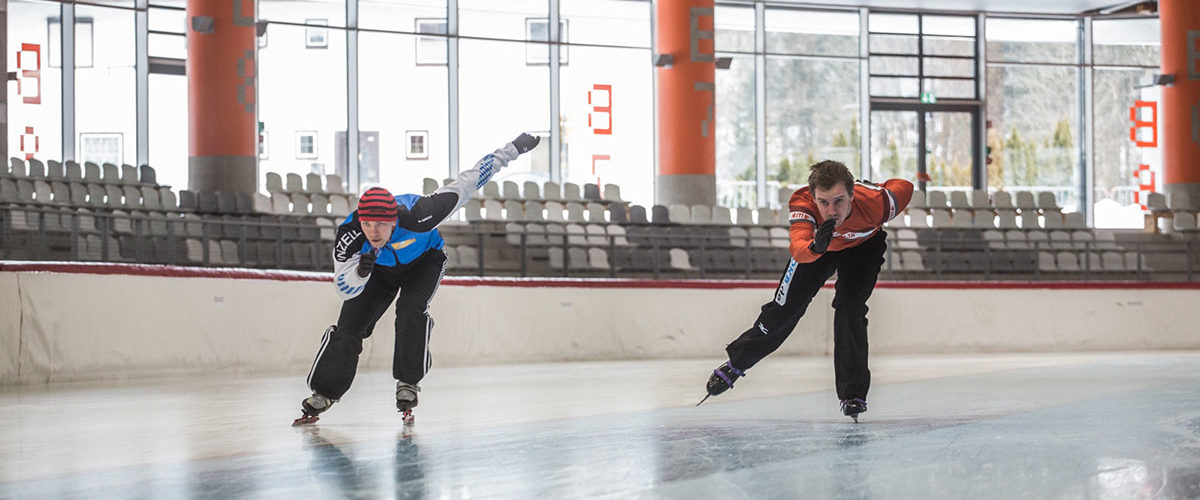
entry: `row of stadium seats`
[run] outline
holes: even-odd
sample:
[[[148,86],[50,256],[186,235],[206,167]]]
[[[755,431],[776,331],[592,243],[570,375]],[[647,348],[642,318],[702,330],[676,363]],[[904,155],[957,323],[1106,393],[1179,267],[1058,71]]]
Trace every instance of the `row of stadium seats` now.
[[[618,203],[622,202],[620,186],[613,184],[604,184],[603,193],[598,185],[590,183],[581,185],[571,182],[559,183],[548,181],[542,183],[527,181],[520,185],[513,181],[489,181],[481,188],[481,198],[485,200],[514,201],[544,201]],[[426,178],[423,181],[423,194],[430,194],[440,187],[436,179]],[[443,179],[443,185],[452,181],[454,179]]]
[[[109,163],[98,165],[92,162],[85,162],[82,166],[74,161],[59,162],[55,160],[50,160],[44,163],[37,159],[26,160],[14,157],[10,159],[8,168],[0,168],[0,178],[7,178],[105,184],[144,185],[157,186],[156,171],[148,165],[137,167],[126,165],[119,166]]]

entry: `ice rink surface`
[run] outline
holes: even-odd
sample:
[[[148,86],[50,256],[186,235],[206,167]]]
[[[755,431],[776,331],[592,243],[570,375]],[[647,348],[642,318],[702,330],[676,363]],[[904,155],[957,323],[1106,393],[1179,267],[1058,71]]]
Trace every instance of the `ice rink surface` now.
[[[857,425],[838,413],[829,358],[767,358],[732,390],[697,407],[707,375],[721,360],[586,362],[477,367],[435,367],[423,383],[415,425],[405,428],[394,409],[390,373],[360,373],[351,391],[313,426],[291,428],[306,390],[303,376],[236,376],[2,387],[0,400],[0,499],[462,498],[568,499],[575,498],[780,498],[917,499],[1200,498],[1200,352],[1149,353],[1019,354],[873,357],[870,407]]]

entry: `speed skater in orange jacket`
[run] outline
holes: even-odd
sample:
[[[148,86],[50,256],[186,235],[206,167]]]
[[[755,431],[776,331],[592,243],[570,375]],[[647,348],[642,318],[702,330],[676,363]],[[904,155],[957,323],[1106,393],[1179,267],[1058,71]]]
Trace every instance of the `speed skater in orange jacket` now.
[[[892,179],[878,185],[868,182],[856,182],[845,165],[831,160],[812,165],[808,185],[797,190],[789,201],[790,249],[791,258],[771,301],[763,305],[754,324],[726,347],[729,360],[713,371],[706,384],[708,396],[722,394],[749,369],[779,347],[794,329],[815,295],[834,273],[838,275],[833,302],[834,314],[834,362],[836,391],[844,414],[857,420],[859,414],[866,411],[866,397],[870,383],[870,372],[867,366],[867,300],[874,289],[886,249],[884,224],[900,215],[911,199],[914,186],[908,180]]]

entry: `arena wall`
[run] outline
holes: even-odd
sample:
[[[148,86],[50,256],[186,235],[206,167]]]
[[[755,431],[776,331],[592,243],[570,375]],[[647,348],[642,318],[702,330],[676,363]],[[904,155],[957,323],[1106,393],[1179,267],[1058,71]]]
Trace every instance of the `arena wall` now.
[[[0,384],[107,379],[220,372],[305,373],[309,367],[325,328],[335,321],[341,304],[326,274],[177,268],[159,266],[0,262]],[[430,308],[436,324],[430,345],[435,366],[583,360],[723,357],[723,346],[751,325],[760,306],[774,296],[774,281],[663,281],[446,278]],[[1200,339],[1187,311],[1200,300],[1200,283],[1045,283],[881,282],[870,302],[870,338],[872,354],[1199,349]],[[821,291],[779,354],[824,356],[832,353],[832,286]],[[390,370],[394,316],[390,310],[379,322],[374,336],[365,343],[361,370]]]

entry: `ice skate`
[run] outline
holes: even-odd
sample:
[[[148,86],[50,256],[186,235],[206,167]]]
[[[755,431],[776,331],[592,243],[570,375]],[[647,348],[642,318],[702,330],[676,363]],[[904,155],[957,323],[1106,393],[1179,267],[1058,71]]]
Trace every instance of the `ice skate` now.
[[[858,421],[858,415],[866,411],[867,411],[867,404],[865,400],[857,398],[853,398],[851,399],[845,399],[841,400],[841,408],[844,415],[851,417],[856,424]]]
[[[319,420],[319,414],[329,409],[335,401],[314,392],[313,395],[303,400],[301,406],[302,416],[294,420],[292,426],[296,426],[314,423]]]
[[[420,390],[420,386],[397,381],[396,391],[396,404],[397,408],[402,414],[402,420],[407,425],[411,425],[414,421],[414,417],[412,411],[418,404],[418,398],[417,394]]]
[[[706,384],[707,394],[697,405],[698,406],[710,397],[720,394],[733,387],[734,382],[740,377],[745,376],[744,372],[733,367],[727,362],[715,369]]]

